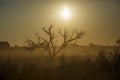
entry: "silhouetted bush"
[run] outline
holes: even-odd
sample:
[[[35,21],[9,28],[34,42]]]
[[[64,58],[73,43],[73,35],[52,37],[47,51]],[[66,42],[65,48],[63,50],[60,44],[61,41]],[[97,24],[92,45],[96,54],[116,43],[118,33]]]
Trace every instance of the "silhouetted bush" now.
[[[115,71],[119,72],[120,70],[120,46],[116,46],[114,47],[112,52],[105,51],[105,50],[100,52],[98,58],[97,56],[97,61],[101,66],[104,70],[111,71]]]

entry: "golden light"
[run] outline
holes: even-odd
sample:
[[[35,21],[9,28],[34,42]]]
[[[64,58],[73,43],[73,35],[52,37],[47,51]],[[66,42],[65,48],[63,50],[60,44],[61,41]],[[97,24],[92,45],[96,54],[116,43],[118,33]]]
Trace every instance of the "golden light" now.
[[[66,19],[68,19],[70,17],[70,13],[68,9],[68,8],[65,7],[62,13],[62,16]]]

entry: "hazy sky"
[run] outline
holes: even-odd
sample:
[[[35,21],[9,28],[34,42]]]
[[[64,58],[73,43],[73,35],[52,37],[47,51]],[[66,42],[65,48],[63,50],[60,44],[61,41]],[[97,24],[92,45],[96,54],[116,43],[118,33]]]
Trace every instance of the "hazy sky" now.
[[[86,45],[92,42],[93,43],[99,44],[110,45],[114,44],[116,39],[118,39],[120,36],[120,1],[118,0],[0,0],[0,41],[8,41],[12,44],[11,45],[19,44],[17,45],[24,45],[24,41],[28,38],[32,39],[35,38],[34,34],[37,33],[38,33],[42,35],[41,29],[43,26],[47,26],[51,24],[52,24],[57,28],[63,28],[65,27],[67,29],[76,29],[82,31],[86,31],[86,33],[87,35],[80,40],[79,44],[83,44]],[[66,7],[67,7],[70,12],[71,16],[66,21],[61,14],[61,13],[65,6]]]

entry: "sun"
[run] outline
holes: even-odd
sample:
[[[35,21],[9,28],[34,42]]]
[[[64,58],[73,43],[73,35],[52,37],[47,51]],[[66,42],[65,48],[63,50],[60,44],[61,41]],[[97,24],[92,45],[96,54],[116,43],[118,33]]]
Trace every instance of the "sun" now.
[[[62,12],[62,14],[63,18],[68,19],[70,17],[70,13],[67,7],[65,7]]]

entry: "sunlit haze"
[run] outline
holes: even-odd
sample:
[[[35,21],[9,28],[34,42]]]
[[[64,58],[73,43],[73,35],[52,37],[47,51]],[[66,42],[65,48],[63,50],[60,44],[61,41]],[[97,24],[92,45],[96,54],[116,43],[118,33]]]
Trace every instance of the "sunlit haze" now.
[[[55,29],[60,28],[66,28],[67,30],[71,30],[75,29],[79,31],[85,31],[87,35],[85,35],[79,42],[78,40],[78,44],[83,45],[87,45],[90,43],[100,44],[105,45],[111,45],[115,44],[115,40],[119,38],[120,36],[120,1],[116,0],[69,0],[0,0],[0,41],[6,41],[10,42],[11,45],[24,45],[24,43],[27,38],[34,39],[35,39],[35,33],[40,33],[43,37],[44,35],[42,31],[42,27],[46,26],[47,27],[51,24],[55,25]]]
[[[62,16],[66,19],[68,19],[70,17],[70,13],[67,7],[65,7],[62,13]]]

